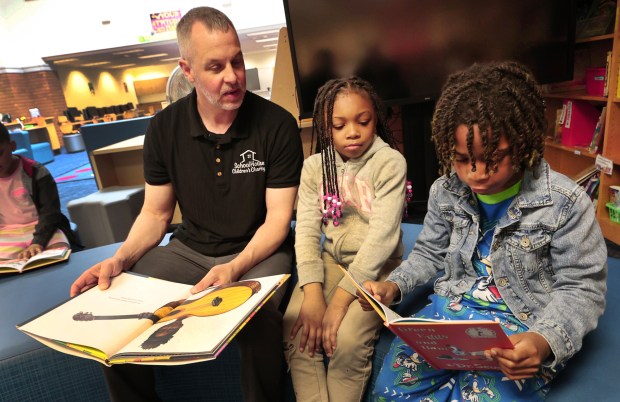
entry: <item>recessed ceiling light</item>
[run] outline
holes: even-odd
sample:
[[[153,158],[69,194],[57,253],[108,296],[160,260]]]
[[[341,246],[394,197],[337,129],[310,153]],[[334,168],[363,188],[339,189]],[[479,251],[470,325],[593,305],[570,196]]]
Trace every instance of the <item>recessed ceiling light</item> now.
[[[158,54],[146,55],[142,56],[138,56],[139,59],[144,59],[155,58],[159,57],[168,56],[168,54],[166,53],[160,53]]]
[[[246,35],[250,37],[257,36],[273,34],[275,33],[279,33],[279,29],[275,29],[273,30],[269,30],[258,32],[247,33]]]
[[[179,57],[173,57],[169,58],[161,59],[160,61],[164,62],[173,61],[178,61],[179,59]]]
[[[137,65],[135,63],[131,63],[129,64],[125,64],[119,65],[111,66],[109,67],[113,69],[124,68],[133,66]]]
[[[132,49],[134,50],[129,50],[117,52],[112,53],[115,55],[122,55],[126,54],[139,53],[144,52],[144,49]]]
[[[277,41],[278,39],[278,37],[274,37],[272,38],[256,39],[255,42],[260,43],[266,42]]]
[[[68,59],[64,59],[53,61],[54,64],[60,64],[72,62],[79,60],[76,58],[66,58]]]
[[[109,64],[112,62],[108,61],[102,61],[100,62],[96,62],[84,64],[80,65],[83,67],[88,67],[102,65]]]
[[[265,48],[274,48],[278,46],[278,44],[269,44],[265,45],[261,45]]]

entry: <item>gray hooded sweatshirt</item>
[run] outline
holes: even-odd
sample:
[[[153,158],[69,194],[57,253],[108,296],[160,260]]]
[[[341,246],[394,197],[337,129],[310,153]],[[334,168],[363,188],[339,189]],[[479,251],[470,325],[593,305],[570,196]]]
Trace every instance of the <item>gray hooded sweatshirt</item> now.
[[[336,152],[336,165],[343,216],[339,220],[339,225],[335,227],[331,221],[325,226],[322,222],[323,200],[321,154],[314,154],[305,160],[301,176],[295,232],[295,247],[300,287],[313,282],[323,283],[325,277],[321,253],[322,249],[351,272],[358,281],[377,280],[382,267],[388,258],[402,258],[403,249],[400,225],[403,215],[406,181],[406,161],[400,152],[391,148],[379,137],[375,135],[375,140],[369,149],[360,157],[346,162]],[[355,295],[355,286],[345,277],[338,286]],[[321,250],[321,241],[324,234],[324,239]]]

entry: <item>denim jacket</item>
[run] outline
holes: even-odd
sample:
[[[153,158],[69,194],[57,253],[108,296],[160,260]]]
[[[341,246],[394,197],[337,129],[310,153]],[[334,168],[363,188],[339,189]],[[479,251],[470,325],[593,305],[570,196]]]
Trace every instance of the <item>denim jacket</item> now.
[[[553,355],[549,362],[551,367],[563,364],[582,347],[582,338],[597,326],[598,318],[604,312],[607,274],[607,249],[590,200],[584,189],[566,177],[553,171],[544,160],[534,171],[527,171],[524,175],[520,191],[498,223],[494,233],[490,254],[496,285],[501,296],[514,315],[530,330],[543,336],[550,345]],[[432,185],[423,229],[410,255],[386,280],[397,283],[403,297],[415,288],[435,278],[434,292],[442,296],[460,295],[470,290],[477,277],[471,260],[477,243],[480,218],[475,195],[454,173],[447,178],[443,176]]]

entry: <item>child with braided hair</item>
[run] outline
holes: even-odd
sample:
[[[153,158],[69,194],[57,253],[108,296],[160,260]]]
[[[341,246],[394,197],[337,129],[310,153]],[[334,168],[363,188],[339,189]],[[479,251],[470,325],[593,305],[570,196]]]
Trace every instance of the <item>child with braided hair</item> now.
[[[402,261],[403,248],[400,227],[405,199],[406,177],[406,161],[396,148],[380,99],[369,83],[356,77],[331,80],[321,87],[315,100],[313,122],[313,137],[316,132],[316,153],[306,159],[302,170],[296,219],[295,247],[299,279],[284,317],[284,333],[285,354],[291,373],[297,401],[360,401],[371,373],[371,359],[382,322],[378,317],[372,317],[363,312],[359,303],[352,303],[356,298],[355,286],[342,273],[338,265],[345,266],[358,280],[381,280]],[[326,370],[324,356],[331,358]]]
[[[399,301],[416,287],[435,279],[434,294],[430,296],[430,303],[414,316],[452,320],[488,319],[499,322],[515,348],[485,350],[486,357],[497,362],[502,371],[454,371],[434,369],[398,338],[393,341],[376,382],[373,399],[382,402],[409,400],[454,401],[544,400],[551,380],[582,345],[583,337],[596,327],[605,305],[607,265],[607,251],[590,199],[582,187],[552,169],[543,158],[545,130],[545,104],[535,79],[528,69],[514,61],[474,65],[450,76],[437,103],[432,122],[432,135],[443,175],[432,185],[423,228],[409,257],[382,282],[365,282],[364,287],[385,304]],[[404,356],[416,364],[395,364]],[[372,308],[360,300],[365,310]]]

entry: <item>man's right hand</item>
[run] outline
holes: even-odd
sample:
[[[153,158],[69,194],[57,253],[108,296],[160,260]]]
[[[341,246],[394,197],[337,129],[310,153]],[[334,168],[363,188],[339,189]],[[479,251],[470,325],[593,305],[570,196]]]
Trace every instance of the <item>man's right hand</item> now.
[[[395,298],[396,299],[400,294],[400,289],[396,283],[387,281],[386,282],[370,281],[365,281],[363,284],[364,288],[377,300],[383,304],[389,306]],[[357,294],[359,303],[364,311],[373,311],[374,309],[363,295],[362,296],[358,290]]]
[[[110,278],[119,275],[124,270],[122,260],[116,257],[111,257],[91,267],[80,275],[74,282],[71,287],[70,292],[71,297],[78,295],[95,286],[98,285],[101,290],[104,290],[108,288],[110,284]]]

